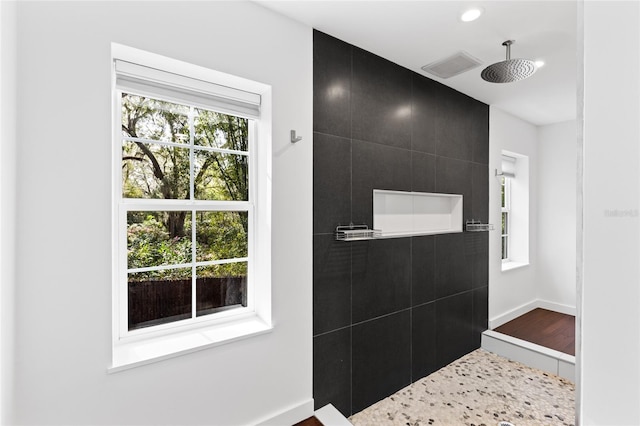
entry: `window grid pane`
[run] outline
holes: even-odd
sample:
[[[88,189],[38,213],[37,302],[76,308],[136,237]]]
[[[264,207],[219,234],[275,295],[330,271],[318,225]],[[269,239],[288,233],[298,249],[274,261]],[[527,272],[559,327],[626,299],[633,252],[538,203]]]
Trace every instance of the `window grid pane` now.
[[[501,230],[502,230],[501,234],[504,235],[508,235],[509,227],[509,213],[507,212],[502,212],[502,217]]]
[[[197,146],[226,149],[247,152],[249,151],[248,138],[248,120],[244,118],[202,109],[195,108],[194,113],[194,141]]]
[[[189,147],[179,147],[154,144],[148,144],[140,142],[124,141],[122,149],[122,185],[123,197],[128,198],[157,199],[189,199]]]
[[[196,213],[195,220],[195,227],[196,233],[195,238],[196,250],[195,262],[239,258],[244,258],[248,256],[248,212],[236,212],[232,211],[216,212],[203,212],[201,211]]]
[[[190,108],[187,106],[146,97],[122,93],[122,131],[124,136],[151,140],[186,144],[190,144],[191,134],[189,129],[190,115]]]
[[[191,211],[127,211],[127,265],[128,269],[144,268],[156,266],[192,263]]]
[[[193,172],[194,180],[194,199],[201,200],[218,200],[241,201],[248,201],[248,157],[243,155],[220,153],[211,151],[199,150],[194,150]]]
[[[219,265],[200,267],[196,268],[196,302],[197,316],[201,316],[206,315],[235,307],[247,306],[247,299],[246,290],[248,270],[247,267],[247,262],[238,262]]]
[[[508,259],[508,236],[502,236],[502,259],[504,260]]]
[[[192,285],[191,268],[161,270],[154,273],[128,273],[128,330],[134,330],[191,318],[192,304],[191,289]]]

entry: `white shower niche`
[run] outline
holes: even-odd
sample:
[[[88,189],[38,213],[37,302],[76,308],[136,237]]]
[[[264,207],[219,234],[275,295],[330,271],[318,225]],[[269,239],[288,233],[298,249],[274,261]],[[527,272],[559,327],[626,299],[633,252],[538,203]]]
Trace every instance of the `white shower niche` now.
[[[373,189],[373,228],[381,232],[378,238],[392,238],[413,236],[463,232],[463,196],[458,194],[448,194],[381,190]]]

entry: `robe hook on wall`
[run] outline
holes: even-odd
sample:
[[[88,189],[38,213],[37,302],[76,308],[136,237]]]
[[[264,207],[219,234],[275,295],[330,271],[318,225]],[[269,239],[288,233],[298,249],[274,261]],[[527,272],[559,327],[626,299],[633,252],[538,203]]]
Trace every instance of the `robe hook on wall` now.
[[[290,134],[291,136],[291,143],[295,143],[300,141],[303,138],[300,136],[296,136],[296,132],[295,130],[291,130]]]

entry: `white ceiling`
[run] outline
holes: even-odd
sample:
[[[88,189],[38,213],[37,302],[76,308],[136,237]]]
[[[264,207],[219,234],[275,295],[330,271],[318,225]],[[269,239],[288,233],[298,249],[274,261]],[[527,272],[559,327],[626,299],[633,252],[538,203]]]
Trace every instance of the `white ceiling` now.
[[[534,124],[543,125],[573,119],[576,115],[576,1],[568,1],[360,1],[258,0],[263,6],[390,60],[416,72],[429,77],[481,101],[499,108]],[[479,77],[482,69],[491,64],[505,59],[505,48],[500,44],[507,39],[517,40],[511,49],[511,58],[543,59],[546,64],[528,79],[514,83],[498,84],[485,82]],[[442,79],[425,73],[420,67],[453,54],[463,50],[484,62],[481,66],[448,79]],[[477,21],[466,23],[459,20],[460,13],[470,6],[481,6],[485,12]]]

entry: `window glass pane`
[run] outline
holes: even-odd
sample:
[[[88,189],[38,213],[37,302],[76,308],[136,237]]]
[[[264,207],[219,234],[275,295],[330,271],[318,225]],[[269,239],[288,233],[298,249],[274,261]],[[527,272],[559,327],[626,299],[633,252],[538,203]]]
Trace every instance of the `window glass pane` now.
[[[122,93],[122,131],[124,136],[178,143],[190,144],[189,112],[191,108],[187,106],[149,98]]]
[[[191,211],[128,211],[127,216],[127,253],[129,269],[147,267],[188,263],[192,262],[191,245]]]
[[[209,314],[234,307],[246,306],[247,262],[228,263],[227,264],[201,267],[196,268],[197,272],[196,283],[196,301],[197,316],[201,316]]]
[[[191,287],[192,283],[191,276],[191,268],[180,268],[153,272],[133,273],[128,274],[128,329],[132,330],[191,318],[192,303]]]
[[[501,206],[504,208],[506,206],[505,201],[505,179],[503,176],[501,179]]]
[[[503,236],[502,239],[502,259],[507,259],[508,257],[508,246],[507,241],[508,243],[508,238],[507,236]]]
[[[248,216],[248,212],[222,211],[215,212],[205,211],[196,212],[196,261],[205,261],[238,258],[243,258],[248,256],[248,237],[247,239]]]
[[[122,164],[123,198],[168,199],[189,199],[189,187],[190,183],[189,176],[190,170],[189,149],[176,147],[125,141],[122,150]]]
[[[225,154],[216,152],[201,150],[195,150],[194,185],[194,192],[195,199],[202,200],[223,200],[244,201],[248,201],[248,159],[246,155]]]
[[[194,126],[195,130],[194,143],[197,145],[209,147],[243,151],[248,151],[248,120],[243,118],[211,111],[200,109],[195,110]]]
[[[502,212],[502,234],[508,234],[508,213],[506,212]]]

